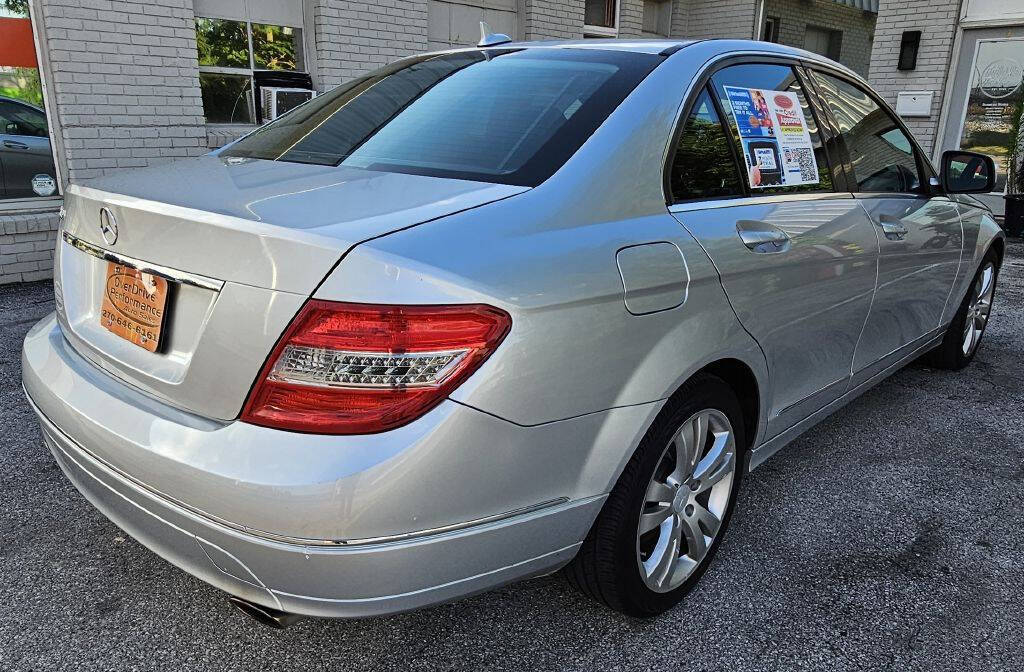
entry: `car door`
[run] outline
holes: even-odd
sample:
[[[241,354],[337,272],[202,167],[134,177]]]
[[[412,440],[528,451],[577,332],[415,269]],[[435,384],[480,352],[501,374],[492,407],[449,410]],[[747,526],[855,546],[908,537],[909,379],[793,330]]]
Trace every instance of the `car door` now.
[[[670,168],[671,212],[701,244],[714,263],[737,317],[765,352],[770,380],[767,439],[779,434],[845,393],[857,341],[866,319],[874,290],[878,242],[866,215],[854,197],[843,189],[843,174],[833,172],[814,111],[792,65],[784,62],[741,62],[718,69],[698,95],[685,121]]]
[[[12,100],[0,100],[0,161],[3,167],[6,198],[22,198],[51,195],[56,186],[55,173],[45,114],[36,108]],[[37,180],[37,176],[47,176],[49,181],[41,178]]]
[[[811,70],[816,86],[836,125],[845,150],[851,186],[873,225],[879,242],[878,278],[874,301],[853,363],[854,385],[864,381],[895,362],[938,329],[960,264],[963,241],[962,225],[957,207],[932,180],[934,172],[900,121],[865,87],[836,73]]]

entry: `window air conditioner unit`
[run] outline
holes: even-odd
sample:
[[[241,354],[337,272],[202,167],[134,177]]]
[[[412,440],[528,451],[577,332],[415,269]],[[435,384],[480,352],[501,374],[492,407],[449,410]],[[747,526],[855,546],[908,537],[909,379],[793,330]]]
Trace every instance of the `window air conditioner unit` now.
[[[316,96],[316,91],[310,89],[300,88],[270,87],[261,87],[260,91],[261,97],[261,103],[262,121],[267,122],[273,120],[305,102]]]

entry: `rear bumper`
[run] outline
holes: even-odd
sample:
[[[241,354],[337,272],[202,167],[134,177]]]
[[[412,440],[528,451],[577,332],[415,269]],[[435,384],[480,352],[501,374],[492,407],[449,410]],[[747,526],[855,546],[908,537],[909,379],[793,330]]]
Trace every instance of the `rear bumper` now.
[[[600,508],[603,498],[566,503],[496,522],[407,541],[344,547],[321,548],[276,542],[250,535],[206,519],[135,484],[88,453],[40,415],[44,438],[62,470],[77,488],[101,512],[130,535],[174,565],[227,592],[285,612],[322,617],[362,617],[400,612],[477,593],[518,579],[551,571],[571,560],[579,545],[579,540],[563,545],[565,540],[578,539]]]
[[[448,401],[403,431],[365,437],[311,437],[235,423],[213,426],[160,405],[94,368],[71,351],[51,315],[29,332],[23,352],[24,384],[46,442],[65,474],[96,508],[132,536],[170,562],[218,588],[260,604],[298,614],[328,617],[359,617],[404,611],[482,591],[514,580],[551,571],[571,559],[604,501],[604,495],[570,496],[581,488],[583,464],[554,453],[547,439],[534,448],[530,442],[543,436]],[[408,495],[421,514],[405,519],[404,534],[395,534],[396,508],[372,518],[370,509],[357,506],[361,493],[390,492],[380,473],[409,485],[429,481],[433,471],[450,468],[441,446],[454,435],[444,428],[465,413],[527,433],[512,446],[508,428],[488,434],[497,450],[486,458],[506,477],[490,479],[493,497],[486,505],[474,495],[472,477],[461,492],[433,489]],[[575,422],[549,438],[569,453],[562,431],[571,431],[577,442],[590,440]],[[457,518],[451,503],[468,497],[475,513]],[[332,523],[339,532],[358,530],[359,537],[325,537],[317,534]],[[563,483],[544,487],[566,494],[549,498],[535,488],[552,477]],[[516,492],[540,504],[516,507],[505,492]],[[453,485],[480,467],[469,457]],[[354,439],[340,446],[320,441],[324,439]],[[297,466],[281,463],[288,456],[303,464]],[[548,451],[542,462],[534,450]],[[261,520],[273,528],[251,524]],[[426,437],[441,433],[438,442]],[[583,449],[575,458],[586,461]]]

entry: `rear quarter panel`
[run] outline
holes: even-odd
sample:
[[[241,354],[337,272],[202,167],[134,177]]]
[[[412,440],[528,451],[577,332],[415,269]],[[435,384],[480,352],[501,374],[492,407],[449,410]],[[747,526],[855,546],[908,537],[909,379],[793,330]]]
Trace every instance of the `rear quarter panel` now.
[[[377,303],[452,303],[483,302],[503,308],[513,316],[513,328],[504,342],[484,366],[452,395],[453,399],[522,425],[536,425],[616,407],[641,404],[666,398],[697,369],[716,359],[730,357],[749,362],[755,372],[763,359],[758,348],[738,323],[728,303],[714,267],[701,248],[669,214],[563,228],[526,231],[516,223],[526,200],[507,202],[364,244],[350,253],[316,295],[321,298]],[[686,301],[677,308],[633,316],[626,308],[622,282],[615,260],[616,252],[627,245],[659,241],[674,243],[682,253],[690,273]]]
[[[672,56],[650,74],[567,163],[547,182],[525,193],[366,242],[351,250],[318,290],[316,298],[365,302],[418,303],[484,302],[506,309],[514,318],[510,335],[484,366],[452,395],[453,399],[521,425],[536,425],[613,408],[653,402],[667,398],[693,373],[711,361],[727,357],[743,360],[763,382],[766,372],[762,353],[738,322],[727,300],[715,269],[699,245],[667,211],[662,185],[662,171],[671,132],[695,73],[716,51],[688,47]],[[639,316],[627,311],[615,253],[625,246],[662,241],[672,243],[684,254],[689,274],[687,300],[676,308]]]

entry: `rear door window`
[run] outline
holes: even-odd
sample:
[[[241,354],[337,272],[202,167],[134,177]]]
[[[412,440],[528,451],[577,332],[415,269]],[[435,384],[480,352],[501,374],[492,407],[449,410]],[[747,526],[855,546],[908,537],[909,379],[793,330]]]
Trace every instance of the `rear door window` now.
[[[406,59],[310,101],[224,150],[221,155],[353,167],[532,186],[544,181],[570,157],[648,73],[663,59],[659,55],[595,49],[537,49],[466,51]]]
[[[817,71],[811,71],[822,97],[832,113],[849,154],[854,179],[860,192],[920,192],[922,183],[918,159],[910,139],[896,120],[863,89],[845,80]]]
[[[682,130],[670,168],[669,177],[671,194],[674,201],[727,197],[743,195],[744,190],[736,165],[729,138],[724,129],[711,97],[705,88],[700,94],[693,105]]]
[[[821,140],[816,119],[805,92],[793,68],[787,65],[750,63],[730,66],[722,69],[712,77],[712,87],[726,116],[730,130],[741,153],[746,180],[754,195],[781,193],[833,191],[833,180],[827,154]]]

